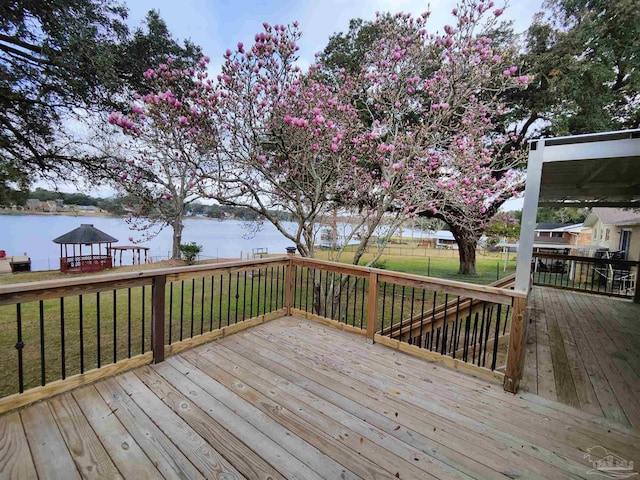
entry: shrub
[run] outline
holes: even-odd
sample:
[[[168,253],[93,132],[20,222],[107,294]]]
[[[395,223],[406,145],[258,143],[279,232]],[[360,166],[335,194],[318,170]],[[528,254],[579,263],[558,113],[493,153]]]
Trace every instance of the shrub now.
[[[202,251],[203,247],[201,245],[197,245],[194,241],[186,244],[180,244],[179,249],[185,262],[190,265],[194,263],[196,257]]]

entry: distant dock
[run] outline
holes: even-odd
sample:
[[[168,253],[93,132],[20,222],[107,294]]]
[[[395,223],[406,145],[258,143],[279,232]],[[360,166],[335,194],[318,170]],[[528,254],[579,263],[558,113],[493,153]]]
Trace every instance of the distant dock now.
[[[0,259],[0,274],[18,272],[27,271],[31,271],[31,261],[29,256],[23,255],[17,255],[13,256],[8,256]]]

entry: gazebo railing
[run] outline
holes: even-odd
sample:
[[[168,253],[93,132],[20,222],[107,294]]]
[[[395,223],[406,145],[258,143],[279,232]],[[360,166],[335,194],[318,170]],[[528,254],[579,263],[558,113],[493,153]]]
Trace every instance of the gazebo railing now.
[[[109,255],[87,255],[85,256],[61,257],[60,260],[60,270],[63,272],[72,271],[77,270],[75,271],[87,272],[100,271],[112,267],[112,257]]]

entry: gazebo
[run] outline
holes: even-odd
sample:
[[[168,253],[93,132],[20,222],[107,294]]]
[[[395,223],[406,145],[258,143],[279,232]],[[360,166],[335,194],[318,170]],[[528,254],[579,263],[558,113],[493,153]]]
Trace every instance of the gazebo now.
[[[111,253],[112,243],[119,241],[117,239],[97,229],[91,224],[81,224],[81,226],[53,240],[54,243],[60,244],[60,270],[63,272],[75,273],[94,272],[100,271],[112,267],[112,260]]]

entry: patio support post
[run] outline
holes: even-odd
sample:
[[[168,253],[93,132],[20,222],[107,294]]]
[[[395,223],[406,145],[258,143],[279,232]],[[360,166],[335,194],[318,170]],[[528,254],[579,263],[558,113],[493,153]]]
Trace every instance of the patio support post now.
[[[517,256],[515,286],[515,290],[523,292],[528,292],[530,284],[531,267],[538,203],[541,181],[545,139],[541,139],[531,144],[530,147],[527,171],[526,184]]]
[[[152,341],[153,363],[158,363],[164,361],[165,327],[165,297],[166,275],[158,275],[153,278],[152,293]]]

